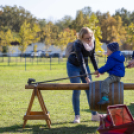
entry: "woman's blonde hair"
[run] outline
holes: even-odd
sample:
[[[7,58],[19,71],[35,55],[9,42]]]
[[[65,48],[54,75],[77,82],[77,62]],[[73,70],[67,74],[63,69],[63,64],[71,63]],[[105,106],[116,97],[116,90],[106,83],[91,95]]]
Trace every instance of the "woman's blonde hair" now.
[[[90,29],[87,27],[82,27],[79,33],[77,33],[77,38],[81,40],[82,40],[83,36],[88,33],[91,33],[94,39],[94,32]]]

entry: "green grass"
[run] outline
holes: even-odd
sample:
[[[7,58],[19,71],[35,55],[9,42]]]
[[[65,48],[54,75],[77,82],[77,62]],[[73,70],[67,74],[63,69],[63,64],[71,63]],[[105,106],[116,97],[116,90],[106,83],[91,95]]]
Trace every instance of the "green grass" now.
[[[85,134],[94,133],[99,125],[99,123],[91,121],[91,113],[88,107],[86,96],[84,91],[81,92],[80,102],[81,122],[80,124],[73,124],[72,122],[74,118],[74,114],[73,112],[71,98],[72,100],[72,91],[43,91],[42,92],[45,103],[50,113],[52,124],[52,128],[48,129],[45,121],[37,120],[32,121],[28,121],[25,129],[22,128],[23,122],[23,117],[27,109],[29,102],[31,96],[32,90],[26,90],[25,87],[28,78],[36,78],[36,81],[40,81],[52,79],[57,78],[67,77],[65,60],[59,64],[56,60],[53,59],[51,71],[50,69],[49,60],[45,64],[41,62],[32,64],[27,62],[27,71],[25,71],[25,64],[22,62],[16,64],[12,64],[8,66],[3,62],[0,63],[0,133],[7,134],[13,133],[16,134],[20,133],[25,134]],[[134,106],[130,105],[130,102],[134,101],[134,91],[125,91],[125,103],[129,107],[131,111],[134,117]],[[126,69],[126,76],[122,80],[123,82],[128,83],[134,83],[134,69]],[[32,110],[41,110],[38,102],[36,98],[33,105]],[[108,76],[106,73],[99,78],[95,78],[93,75],[93,80],[102,80]],[[69,80],[65,80],[56,83],[69,83]],[[91,70],[93,73],[93,68],[91,64],[89,64]],[[103,65],[102,61],[99,66]]]

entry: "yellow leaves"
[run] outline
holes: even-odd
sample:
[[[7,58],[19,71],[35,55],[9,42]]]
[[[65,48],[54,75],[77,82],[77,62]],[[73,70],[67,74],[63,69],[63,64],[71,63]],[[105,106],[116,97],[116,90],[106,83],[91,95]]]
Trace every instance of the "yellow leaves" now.
[[[97,26],[97,24],[99,21],[96,16],[95,14],[91,14],[90,18],[89,19],[89,23],[84,25],[85,26],[90,28],[94,33],[96,45],[96,47],[95,51],[103,51],[102,47],[101,49],[102,42],[101,44],[100,40],[102,37],[101,27]]]
[[[110,14],[107,14],[107,18],[102,20],[101,25],[103,40],[104,40],[110,43],[111,42],[115,41],[119,43],[119,45],[122,45],[122,41],[125,41],[126,32],[125,27],[122,26],[122,20],[120,16],[111,17]]]
[[[45,44],[47,47],[45,48],[47,48],[51,45],[56,43],[57,45],[58,28],[57,26],[52,24],[52,22],[49,22],[43,29],[43,34],[45,37]]]
[[[127,28],[126,26],[127,34],[127,38],[126,36],[127,40],[127,44],[128,42],[129,44],[134,46],[134,23],[131,23]]]
[[[101,48],[102,43],[100,42],[99,38],[95,38],[96,45],[95,49],[96,53],[98,51],[103,51],[101,52],[105,51]]]
[[[19,47],[20,51],[23,52],[24,52],[29,44],[39,41],[40,38],[38,36],[38,32],[40,32],[41,31],[39,26],[37,24],[33,24],[35,25],[31,28],[31,25],[25,21],[21,27],[20,26],[19,36],[17,40],[20,44]]]
[[[82,11],[79,11],[76,19],[76,25],[78,26],[82,26],[83,24],[84,19],[84,15],[83,15]]]
[[[37,32],[36,33],[41,31],[40,27],[38,26],[40,25],[34,24],[33,28],[32,29],[33,32]]]
[[[46,25],[43,30],[44,31],[44,35],[46,35],[46,33],[51,33],[51,26],[50,25]]]
[[[62,50],[65,48],[68,43],[74,41],[76,38],[76,32],[75,30],[71,30],[68,28],[67,28],[60,32],[57,30],[59,30],[58,26],[54,25],[50,22],[43,28],[43,34],[45,37],[45,45],[48,46],[45,48],[49,48],[48,47],[49,46],[53,44],[59,46],[61,49]]]
[[[34,45],[34,52],[37,52],[37,45]]]
[[[45,38],[45,44],[48,46],[52,45],[51,44],[51,38],[47,38],[49,37]]]
[[[1,31],[0,34],[1,41],[1,45],[4,46],[8,45],[8,46],[12,44],[10,43],[14,40],[13,35],[10,29],[6,32]]]
[[[64,50],[66,46],[69,42],[73,42],[76,38],[76,31],[68,29],[63,30],[65,31],[59,33],[58,36],[57,42],[58,46],[62,49],[60,50]]]

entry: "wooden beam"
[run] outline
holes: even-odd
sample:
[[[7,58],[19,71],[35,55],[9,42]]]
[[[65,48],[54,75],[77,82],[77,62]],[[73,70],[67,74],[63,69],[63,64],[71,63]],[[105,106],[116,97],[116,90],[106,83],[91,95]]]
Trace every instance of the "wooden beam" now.
[[[66,84],[58,83],[47,83],[43,84],[40,84],[36,87],[40,90],[89,90],[89,84],[85,83],[64,83]],[[134,84],[132,83],[124,83],[124,90],[134,90]],[[25,85],[25,89],[34,89],[34,85]]]
[[[44,115],[25,115],[24,118],[24,120],[49,120],[48,116]]]

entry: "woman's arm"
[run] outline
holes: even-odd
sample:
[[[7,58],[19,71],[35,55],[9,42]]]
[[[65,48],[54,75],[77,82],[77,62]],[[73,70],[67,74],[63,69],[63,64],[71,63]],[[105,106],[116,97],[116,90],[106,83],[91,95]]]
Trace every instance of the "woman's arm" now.
[[[88,74],[85,62],[83,57],[82,50],[82,44],[81,44],[77,42],[74,43],[74,48],[78,62],[79,62],[81,70],[82,70],[82,73],[86,75],[85,77],[89,76],[88,75]]]
[[[134,52],[133,50],[132,59],[134,59]]]
[[[93,65],[95,71],[98,70],[98,67],[95,56],[95,40],[94,43],[94,47],[92,55],[91,54],[90,59]]]
[[[133,68],[134,66],[134,52],[133,50],[132,59],[129,63],[128,62],[127,68]]]

